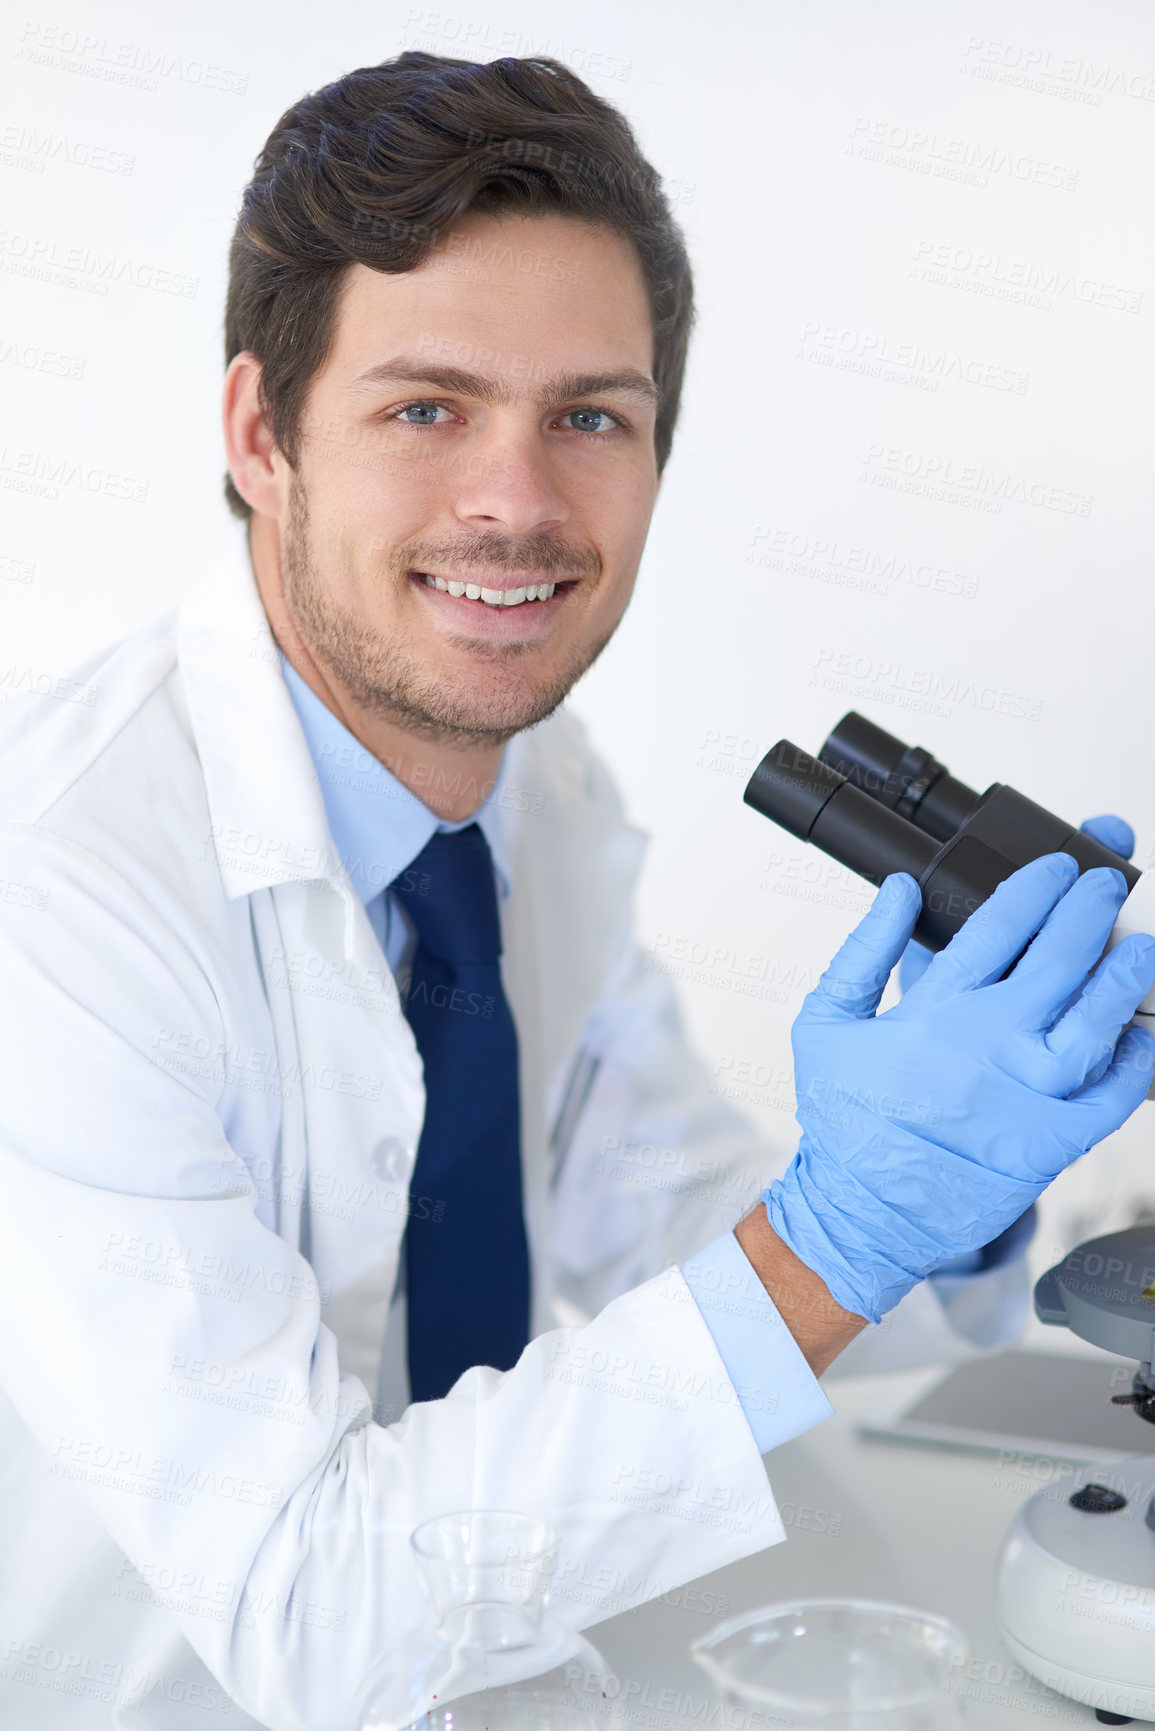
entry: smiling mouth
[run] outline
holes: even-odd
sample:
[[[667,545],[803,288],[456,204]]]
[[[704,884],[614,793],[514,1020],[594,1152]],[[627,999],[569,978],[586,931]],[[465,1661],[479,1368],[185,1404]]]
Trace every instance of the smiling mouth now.
[[[572,586],[572,580],[492,587],[462,579],[445,577],[418,571],[410,571],[410,578],[447,593],[456,598],[463,598],[497,608],[504,608],[551,600],[557,591],[564,591]]]

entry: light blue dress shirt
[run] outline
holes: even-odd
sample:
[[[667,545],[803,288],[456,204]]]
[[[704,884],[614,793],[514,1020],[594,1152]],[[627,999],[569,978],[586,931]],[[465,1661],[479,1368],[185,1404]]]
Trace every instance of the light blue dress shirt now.
[[[345,728],[282,655],[282,669],[318,775],[333,842],[368,914],[391,970],[396,974],[409,968],[416,936],[403,908],[388,891],[388,885],[406,869],[437,831],[453,832],[476,821],[491,847],[499,895],[506,899],[510,891],[508,843],[504,825],[505,756],[491,789],[479,789],[479,805],[473,816],[454,824],[440,819]],[[733,1392],[763,1454],[831,1415],[833,1409],[773,1303],[731,1231],[722,1234],[682,1266],[682,1274],[712,1336]]]
[[[282,668],[320,783],[332,840],[370,919],[391,970],[396,973],[411,962],[416,939],[412,924],[397,898],[387,892],[388,886],[409,866],[437,831],[455,832],[476,822],[487,839],[493,859],[499,897],[508,898],[510,886],[507,842],[503,823],[505,782],[503,776],[505,757],[491,788],[479,790],[479,810],[459,823],[441,820],[347,730],[338,718],[310,689],[282,653]]]

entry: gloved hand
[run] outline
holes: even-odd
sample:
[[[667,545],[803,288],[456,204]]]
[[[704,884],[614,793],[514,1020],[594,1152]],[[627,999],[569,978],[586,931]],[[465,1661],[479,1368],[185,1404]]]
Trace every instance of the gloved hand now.
[[[1135,843],[1134,831],[1126,821],[1115,815],[1105,814],[1085,821],[1080,826],[1080,830],[1128,860],[1132,857]],[[911,941],[904,952],[899,965],[899,987],[905,993],[926,970],[933,954],[920,944]]]
[[[801,1144],[787,1173],[762,1193],[772,1228],[823,1281],[841,1306],[876,1322],[932,1269],[997,1237],[1077,1157],[1120,1126],[1145,1096],[1151,1081],[1155,1040],[1144,1030],[1124,1028],[1155,980],[1155,937],[1128,936],[1087,976],[1103,949],[1127,890],[1120,873],[1103,867],[1079,875],[1071,857],[1053,853],[1020,868],[980,906],[897,1006],[877,1016],[880,996],[919,916],[920,896],[913,878],[899,873],[886,879],[871,908],[803,1004],[792,1031]]]
[[[936,1276],[976,1273],[1025,1254],[1036,1227],[1036,1210],[1034,1203],[1004,1234],[989,1244],[937,1267],[932,1273]],[[1084,821],[1080,827],[1082,831],[1128,860],[1132,857],[1136,838],[1131,826],[1120,817],[1108,814]],[[899,965],[899,984],[905,993],[926,970],[933,954],[913,940],[905,950]]]

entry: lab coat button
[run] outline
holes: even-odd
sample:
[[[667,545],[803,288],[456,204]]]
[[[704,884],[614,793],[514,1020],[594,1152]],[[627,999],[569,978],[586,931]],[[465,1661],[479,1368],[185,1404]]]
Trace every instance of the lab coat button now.
[[[415,1149],[397,1137],[386,1136],[375,1145],[369,1157],[370,1166],[377,1176],[390,1181],[408,1177],[415,1159]]]

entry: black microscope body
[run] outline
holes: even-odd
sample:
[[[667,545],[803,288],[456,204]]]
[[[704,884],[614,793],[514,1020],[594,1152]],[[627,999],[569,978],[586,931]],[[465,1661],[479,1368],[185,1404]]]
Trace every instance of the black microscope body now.
[[[1131,890],[1142,874],[1130,862],[1007,785],[996,782],[980,794],[960,782],[925,748],[907,745],[853,711],[842,718],[815,758],[787,740],[780,740],[764,757],[745,788],[744,801],[801,840],[812,843],[844,866],[877,885],[890,873],[905,872],[918,880],[923,908],[913,936],[932,952],[944,948],[972,912],[1015,870],[1044,854],[1061,851],[1073,857],[1081,871],[1107,865],[1121,872]]]

